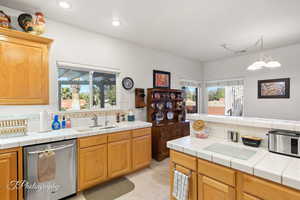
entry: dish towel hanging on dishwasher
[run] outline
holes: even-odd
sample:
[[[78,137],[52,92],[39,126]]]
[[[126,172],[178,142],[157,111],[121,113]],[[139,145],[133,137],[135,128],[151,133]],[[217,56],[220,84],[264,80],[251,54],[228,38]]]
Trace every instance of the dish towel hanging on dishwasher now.
[[[56,171],[56,167],[55,152],[53,151],[45,151],[47,152],[39,153],[38,156],[38,181],[40,182],[44,182],[52,180],[55,178]]]
[[[188,198],[189,180],[189,176],[186,175],[176,170],[174,170],[174,177],[173,192],[172,194],[175,199],[178,200],[187,200]]]

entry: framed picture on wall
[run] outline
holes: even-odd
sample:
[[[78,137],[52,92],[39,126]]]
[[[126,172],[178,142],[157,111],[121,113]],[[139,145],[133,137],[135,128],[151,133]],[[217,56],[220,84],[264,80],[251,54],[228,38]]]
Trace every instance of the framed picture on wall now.
[[[264,80],[259,80],[258,83],[258,98],[290,98],[290,78],[284,78],[280,79],[276,79]]]
[[[154,70],[153,71],[153,87],[156,88],[163,88],[170,89],[171,81],[171,73],[169,72]]]

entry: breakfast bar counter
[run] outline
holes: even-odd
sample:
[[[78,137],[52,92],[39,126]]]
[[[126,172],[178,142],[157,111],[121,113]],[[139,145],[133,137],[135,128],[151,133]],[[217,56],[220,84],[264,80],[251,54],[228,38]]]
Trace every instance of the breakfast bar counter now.
[[[168,148],[177,152],[179,152],[195,157],[230,168],[252,175],[258,177],[290,187],[300,190],[300,159],[281,155],[269,152],[264,148],[260,148],[248,147],[238,143],[229,142],[223,139],[211,137],[207,139],[200,139],[193,137],[188,136],[180,139],[169,141],[167,144]],[[232,148],[232,151],[252,151],[256,153],[248,159],[241,159],[229,156],[222,153],[218,153],[206,150],[210,146],[214,145],[217,144],[221,144],[228,148]]]

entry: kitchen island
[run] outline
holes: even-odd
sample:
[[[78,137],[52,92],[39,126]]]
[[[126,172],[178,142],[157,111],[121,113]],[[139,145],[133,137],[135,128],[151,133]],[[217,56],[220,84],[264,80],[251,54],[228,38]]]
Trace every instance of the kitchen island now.
[[[293,200],[300,199],[300,160],[296,158],[280,155],[268,152],[265,148],[257,148],[247,147],[240,144],[229,142],[221,138],[198,139],[189,136],[168,142],[168,147],[171,151],[170,169],[171,181],[171,193],[173,188],[173,172],[175,169],[184,173],[191,174],[190,178],[189,193],[189,200],[208,200],[212,199],[241,200],[284,200],[282,199]],[[252,151],[255,153],[248,159],[243,159],[231,156],[225,153],[217,153],[206,149],[217,144],[221,144],[230,148],[234,151]]]

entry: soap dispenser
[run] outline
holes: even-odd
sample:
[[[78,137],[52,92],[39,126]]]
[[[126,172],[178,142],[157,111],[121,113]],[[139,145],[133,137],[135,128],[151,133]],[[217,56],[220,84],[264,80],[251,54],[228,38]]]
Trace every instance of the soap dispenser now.
[[[60,116],[56,115],[55,114],[54,119],[52,123],[52,129],[55,130],[59,130],[61,127],[61,125],[59,121],[59,117]]]

